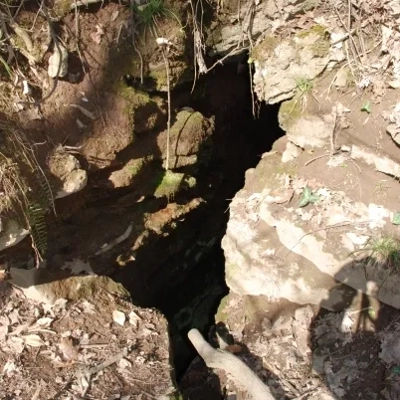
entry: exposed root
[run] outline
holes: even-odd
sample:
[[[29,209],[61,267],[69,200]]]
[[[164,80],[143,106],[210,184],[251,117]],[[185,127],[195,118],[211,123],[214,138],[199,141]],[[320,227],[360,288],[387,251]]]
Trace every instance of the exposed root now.
[[[214,348],[207,342],[204,339],[200,332],[196,329],[191,329],[188,333],[188,337],[191,342],[205,362],[208,368],[220,369],[226,372],[235,383],[247,392],[251,399],[256,400],[275,400],[269,389],[247,365],[236,356],[224,350]]]

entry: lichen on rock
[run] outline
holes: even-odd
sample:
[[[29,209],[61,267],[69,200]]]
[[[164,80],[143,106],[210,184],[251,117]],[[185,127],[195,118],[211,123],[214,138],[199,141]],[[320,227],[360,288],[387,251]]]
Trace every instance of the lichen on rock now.
[[[252,51],[251,57],[254,62],[255,67],[254,82],[254,88],[259,98],[265,100],[269,105],[289,99],[294,96],[298,87],[298,82],[302,80],[314,80],[326,67],[330,59],[329,51],[330,47],[329,35],[324,27],[317,25],[308,30],[303,31],[287,39],[280,39],[269,36],[259,42]]]

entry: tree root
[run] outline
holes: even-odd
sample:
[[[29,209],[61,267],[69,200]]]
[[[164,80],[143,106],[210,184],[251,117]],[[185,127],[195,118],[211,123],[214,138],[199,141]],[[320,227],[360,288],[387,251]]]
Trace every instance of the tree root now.
[[[205,362],[208,368],[213,368],[220,369],[226,372],[233,382],[248,393],[253,400],[275,400],[267,385],[264,384],[247,365],[234,355],[224,350],[213,348],[203,337],[197,329],[191,329],[188,333],[188,337],[191,342]]]

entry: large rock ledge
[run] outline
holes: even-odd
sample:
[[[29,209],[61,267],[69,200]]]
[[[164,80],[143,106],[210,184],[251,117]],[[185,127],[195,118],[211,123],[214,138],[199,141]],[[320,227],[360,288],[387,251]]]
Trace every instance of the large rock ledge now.
[[[381,176],[368,165],[362,165],[363,174],[367,179],[360,178],[357,166],[343,168],[342,154],[331,157],[323,157],[307,165],[313,157],[303,152],[294,162],[286,163],[281,162],[286,137],[275,144],[273,151],[265,155],[255,170],[247,171],[245,187],[235,197],[231,205],[231,213],[226,234],[222,242],[226,259],[226,280],[232,291],[242,295],[262,295],[272,299],[285,299],[298,304],[319,304],[328,298],[338,281],[400,309],[400,294],[397,290],[400,280],[393,254],[384,254],[386,245],[399,246],[395,234],[396,228],[392,223],[396,210],[395,191],[389,191],[383,202],[377,202],[375,187]],[[308,189],[317,199],[304,207],[299,205]],[[332,308],[343,299],[330,297],[330,304],[324,303],[327,307]],[[359,188],[354,186],[355,179],[362,179],[362,197]]]

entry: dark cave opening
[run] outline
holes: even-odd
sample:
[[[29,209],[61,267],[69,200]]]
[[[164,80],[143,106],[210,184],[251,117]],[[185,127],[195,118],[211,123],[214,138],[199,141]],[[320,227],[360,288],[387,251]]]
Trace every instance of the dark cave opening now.
[[[133,301],[141,305],[155,307],[164,313],[169,322],[175,373],[178,381],[196,354],[186,336],[191,328],[196,327],[206,335],[213,324],[213,319],[221,299],[228,293],[224,278],[224,258],[221,242],[228,221],[230,200],[244,185],[245,171],[256,166],[262,154],[270,149],[274,141],[284,134],[279,126],[277,117],[279,105],[268,106],[262,103],[256,102],[257,117],[253,118],[248,68],[243,69],[243,63],[231,62],[212,71],[197,82],[195,89],[191,94],[191,83],[180,87],[172,93],[172,108],[176,111],[183,107],[190,107],[208,117],[214,116],[216,129],[213,136],[212,153],[209,163],[197,171],[198,181],[196,194],[206,200],[206,206],[180,225],[179,229],[170,236],[167,248],[173,250],[163,258],[161,271],[168,271],[165,276],[151,276],[152,287],[145,297],[138,297],[143,282],[133,281],[127,272],[118,273],[113,277],[124,284],[132,294]],[[155,252],[144,255],[134,262],[145,265],[161,256]],[[183,237],[191,243],[190,247],[179,248],[175,243],[179,243]],[[173,200],[184,203],[187,199],[184,193]]]
[[[228,292],[225,282],[224,269],[225,260],[221,244],[228,223],[230,201],[244,185],[246,170],[255,167],[262,156],[283,133],[278,124],[278,105],[257,104],[258,118],[252,116],[252,102],[248,70],[236,61],[216,68],[199,79],[192,94],[192,81],[180,86],[172,92],[172,116],[185,107],[189,107],[207,117],[215,116],[215,126],[211,146],[207,145],[207,163],[185,167],[176,170],[196,177],[197,185],[192,189],[178,192],[173,199],[157,198],[150,193],[144,197],[140,191],[143,182],[154,179],[154,173],[163,172],[160,159],[150,165],[138,184],[118,189],[107,187],[107,179],[111,172],[129,161],[148,154],[139,154],[136,143],[118,154],[115,166],[92,173],[89,185],[84,192],[76,194],[77,206],[73,208],[69,197],[64,207],[68,215],[53,228],[49,252],[49,264],[55,267],[63,265],[64,260],[87,257],[96,274],[109,276],[121,283],[130,292],[133,303],[139,306],[157,308],[166,316],[169,325],[172,354],[171,359],[178,382],[196,354],[187,337],[187,332],[192,328],[198,328],[205,336],[214,323],[214,316],[221,300]],[[201,205],[188,213],[164,234],[154,235],[134,254],[134,259],[121,266],[117,257],[131,254],[136,240],[145,230],[145,215],[165,211],[172,202],[183,206],[198,198],[202,199]],[[112,241],[126,230],[131,223],[133,231],[132,236],[110,251],[96,255],[95,251],[107,240]],[[161,120],[155,135],[165,128],[165,120]],[[166,97],[166,93],[156,93],[158,97]]]

